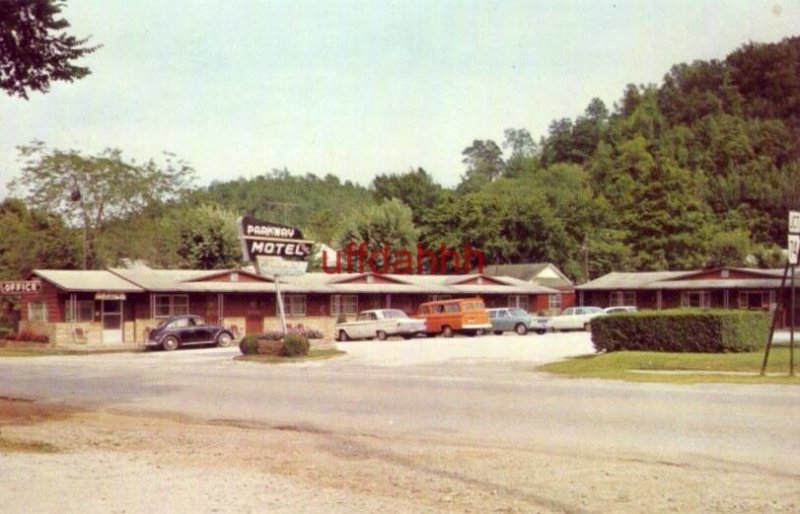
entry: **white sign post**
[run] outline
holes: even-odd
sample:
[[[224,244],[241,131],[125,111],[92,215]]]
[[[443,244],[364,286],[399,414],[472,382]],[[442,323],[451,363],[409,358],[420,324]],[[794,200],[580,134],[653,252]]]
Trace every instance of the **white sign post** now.
[[[790,211],[789,214],[788,226],[788,230],[789,234],[800,234],[800,211]]]
[[[798,266],[798,254],[800,251],[800,234],[788,234],[788,258],[790,266]]]

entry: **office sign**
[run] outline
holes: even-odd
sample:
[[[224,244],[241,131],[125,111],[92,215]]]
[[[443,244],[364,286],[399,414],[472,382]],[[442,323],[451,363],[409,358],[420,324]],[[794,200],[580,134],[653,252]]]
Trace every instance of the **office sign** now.
[[[37,294],[41,289],[41,282],[37,280],[25,280],[21,281],[4,281],[0,282],[0,294],[7,295],[32,294]]]

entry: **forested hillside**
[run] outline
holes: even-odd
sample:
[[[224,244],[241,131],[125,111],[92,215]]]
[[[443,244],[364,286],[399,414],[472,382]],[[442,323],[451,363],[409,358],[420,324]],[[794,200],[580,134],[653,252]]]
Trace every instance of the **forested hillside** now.
[[[484,251],[488,263],[552,261],[579,282],[613,270],[659,270],[721,265],[777,266],[781,261],[780,247],[785,246],[786,214],[790,207],[800,208],[800,38],[793,37],[776,44],[745,44],[722,60],[675,64],[660,84],[628,85],[611,107],[599,99],[588,99],[585,111],[576,117],[553,120],[546,135],[536,142],[527,128],[507,129],[499,143],[491,139],[465,140],[463,176],[455,188],[442,188],[424,168],[375,176],[369,187],[341,181],[336,176],[294,175],[285,170],[198,188],[174,187],[158,190],[173,177],[187,179],[191,169],[127,163],[118,154],[93,158],[42,151],[29,157],[24,177],[13,191],[29,205],[8,198],[0,207],[4,236],[0,246],[0,275],[13,278],[33,267],[80,267],[87,251],[90,268],[116,264],[123,258],[143,259],[156,266],[218,267],[235,265],[240,257],[234,219],[243,214],[299,226],[313,239],[335,245],[350,237],[360,237],[373,244],[407,245],[413,237],[429,247],[471,245]],[[117,159],[114,174],[136,169],[139,175],[151,173],[153,193],[130,207],[87,226],[75,212],[93,191],[83,188],[83,196],[56,209],[33,194],[31,178],[58,159],[73,163],[77,174]],[[64,197],[76,192],[64,186]]]

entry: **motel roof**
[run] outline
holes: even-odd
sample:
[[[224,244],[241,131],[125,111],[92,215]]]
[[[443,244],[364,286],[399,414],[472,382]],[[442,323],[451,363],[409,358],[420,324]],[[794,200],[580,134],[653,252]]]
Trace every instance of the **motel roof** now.
[[[764,269],[729,267],[706,270],[644,272],[612,272],[599,278],[576,287],[576,290],[649,290],[723,289],[778,289],[781,285],[783,270],[775,269]]]
[[[106,270],[34,270],[32,274],[66,291],[78,292],[99,291],[135,293],[140,292],[223,293],[275,293],[276,285],[273,277],[260,275],[244,269],[206,270],[178,270],[139,267],[135,268],[110,268]],[[368,272],[335,274],[321,273],[307,273],[302,275],[279,277],[280,290],[287,293],[358,294],[440,294],[463,295],[496,294],[557,294],[557,290],[515,278],[480,274],[458,275],[419,275],[379,274]]]
[[[105,270],[62,270],[41,269],[32,271],[31,275],[51,283],[61,289],[74,292],[93,291],[120,292],[128,293],[143,292],[142,288]]]

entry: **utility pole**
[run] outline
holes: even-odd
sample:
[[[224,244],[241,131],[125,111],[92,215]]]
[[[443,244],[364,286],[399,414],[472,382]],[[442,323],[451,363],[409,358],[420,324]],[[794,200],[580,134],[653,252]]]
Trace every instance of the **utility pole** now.
[[[583,255],[583,273],[585,282],[589,282],[590,279],[589,274],[589,266],[588,262],[589,252],[589,236],[587,232],[584,237],[583,242],[581,248]]]
[[[283,209],[283,218],[281,222],[285,225],[289,224],[288,223],[288,216],[289,210],[297,207],[300,205],[297,203],[289,202],[269,201],[263,202],[268,206],[273,206],[278,207]]]

